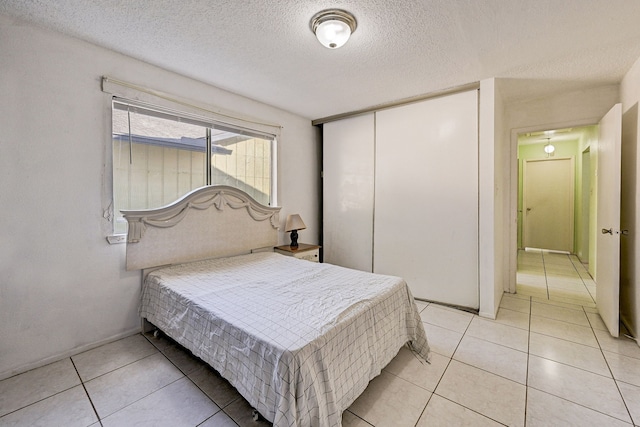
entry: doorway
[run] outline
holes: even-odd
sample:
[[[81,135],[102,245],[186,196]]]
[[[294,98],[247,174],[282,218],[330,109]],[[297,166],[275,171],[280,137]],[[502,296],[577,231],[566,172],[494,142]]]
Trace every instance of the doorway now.
[[[592,185],[595,172],[591,160],[591,144],[597,141],[598,125],[523,133],[518,135],[518,244],[516,292],[541,298],[590,307],[595,307],[596,284],[589,272],[590,242],[591,213],[594,208],[591,196],[593,192]]]

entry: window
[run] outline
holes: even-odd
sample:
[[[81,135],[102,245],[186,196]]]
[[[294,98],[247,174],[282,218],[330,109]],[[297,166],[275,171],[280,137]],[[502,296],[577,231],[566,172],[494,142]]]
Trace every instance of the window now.
[[[196,117],[141,105],[114,98],[112,127],[113,149],[113,203],[115,216],[114,234],[126,233],[127,225],[120,211],[130,209],[147,209],[160,207],[169,204],[192,190],[205,185],[229,185],[245,191],[260,203],[267,205],[272,204],[273,167],[272,157],[276,137],[249,130],[242,129]]]

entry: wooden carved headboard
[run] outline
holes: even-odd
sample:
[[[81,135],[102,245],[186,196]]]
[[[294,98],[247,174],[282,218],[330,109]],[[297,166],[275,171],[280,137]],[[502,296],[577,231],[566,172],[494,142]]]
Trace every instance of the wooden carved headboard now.
[[[126,258],[126,270],[135,270],[218,257],[246,254],[255,249],[276,246],[278,241],[279,215],[280,207],[263,206],[241,190],[227,186],[206,186],[195,190],[169,205],[161,208],[145,210],[127,210],[122,212],[128,223]]]

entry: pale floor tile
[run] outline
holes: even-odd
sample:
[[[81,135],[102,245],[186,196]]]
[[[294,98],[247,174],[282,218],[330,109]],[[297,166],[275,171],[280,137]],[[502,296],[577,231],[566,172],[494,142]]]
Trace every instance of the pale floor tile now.
[[[546,279],[544,274],[535,274],[523,272],[518,272],[516,278],[517,278],[516,283],[522,285],[526,285],[531,287],[535,287],[546,288]]]
[[[70,389],[47,398],[10,414],[4,417],[0,418],[0,425],[5,426],[22,426],[43,427],[56,426],[75,427],[73,426],[84,427],[90,425],[98,420],[84,389],[80,384]]]
[[[153,335],[155,331],[151,331],[144,334],[144,337],[155,347],[161,352],[171,345],[175,343],[175,341],[171,339],[162,333],[158,330],[157,335]]]
[[[523,313],[503,308],[499,308],[496,318],[494,321],[501,324],[527,330],[529,329],[529,321],[530,315],[526,313]]]
[[[459,333],[464,333],[466,330],[473,317],[472,314],[460,311],[456,311],[439,306],[435,304],[431,304],[420,313],[422,321],[433,325],[452,330]]]
[[[442,355],[448,357],[452,356],[461,339],[463,334],[423,322],[424,327],[429,343],[431,351]]]
[[[513,426],[524,426],[525,396],[525,386],[504,378],[454,360],[453,359],[450,365],[434,393],[450,400],[501,423]]]
[[[527,299],[512,297],[504,294],[500,303],[500,307],[503,308],[528,314],[530,313],[530,301],[528,297]]]
[[[567,254],[544,253],[543,254],[543,258],[545,266],[550,265],[573,265]]]
[[[173,343],[161,351],[172,363],[186,375],[188,375],[199,368],[207,365],[202,360],[196,357],[189,351],[176,343]]]
[[[545,299],[535,297],[531,297],[533,303],[534,302],[540,303],[562,307],[582,312],[585,311],[583,306],[578,304],[561,302],[560,301]]]
[[[599,348],[598,342],[595,337],[594,332],[591,328],[548,318],[535,316],[531,316],[531,332],[535,332],[563,339],[577,343],[587,345],[592,347]]]
[[[156,348],[152,345],[141,334],[138,334],[116,341],[82,353],[72,357],[74,363],[82,380],[87,381],[131,363],[157,352]]]
[[[544,270],[544,265],[542,261],[530,260],[518,260],[517,265],[517,271],[520,273],[527,273],[529,272],[536,273]]]
[[[610,371],[601,350],[596,348],[533,332],[531,332],[529,353],[538,356],[585,370],[604,376],[611,377]]]
[[[572,402],[535,389],[529,388],[527,395],[527,405],[526,418],[527,426],[535,427],[538,426],[569,426],[600,427],[604,426],[619,427],[629,427],[629,424],[623,422],[617,419]]]
[[[368,423],[347,410],[348,411],[344,411],[342,421],[342,427],[371,427],[371,424]],[[215,426],[210,426],[213,427]]]
[[[224,408],[224,412],[240,427],[272,427],[271,423],[261,417],[256,421],[253,420],[252,415],[252,407],[244,398],[236,399],[236,400]]]
[[[635,425],[640,425],[640,387],[618,381],[617,384],[623,397]]]
[[[580,280],[579,273],[572,267],[557,266],[559,267],[549,266],[545,266],[545,271],[547,274],[547,278],[551,275],[564,278],[571,278],[575,279]]]
[[[434,394],[429,401],[425,410],[416,427],[448,427],[452,426],[465,427],[498,427],[504,425],[451,401]]]
[[[594,313],[598,314],[599,313],[597,309],[598,308],[584,307],[583,308],[586,313]]]
[[[397,427],[414,427],[422,413],[430,396],[431,392],[408,382],[387,372],[383,371],[380,375],[372,380],[365,391],[356,400],[348,410],[376,427],[390,426]]]
[[[594,332],[601,347],[604,350],[634,358],[640,359],[640,347],[635,341],[622,336],[615,338],[610,335],[608,331],[602,331],[594,328]]]
[[[581,299],[564,298],[556,296],[552,297],[554,301],[562,302],[567,304],[580,305],[584,307],[589,307],[594,308],[596,307],[595,298],[596,297],[592,297],[592,301],[589,301]]]
[[[548,318],[587,327],[590,327],[586,314],[582,311],[568,309],[552,305],[535,302],[532,302],[531,315]]]
[[[597,329],[597,330],[606,331],[608,330],[602,319],[598,313],[586,312],[586,314],[591,326],[594,330]]]
[[[547,291],[546,284],[535,287],[534,286],[517,283],[516,286],[516,292],[521,295],[526,296],[534,297],[547,298]]]
[[[197,427],[237,427],[238,425],[234,422],[232,418],[222,411],[220,411]],[[347,427],[344,424],[343,427]],[[256,421],[256,425],[258,425]]]
[[[8,378],[0,382],[0,416],[7,414],[60,392],[71,388],[82,383],[70,359],[69,358]]]
[[[430,359],[430,363],[423,361],[405,346],[401,348],[398,354],[384,369],[384,370],[409,382],[430,391],[434,391],[451,359],[434,352],[431,353]]]
[[[453,359],[506,378],[513,381],[526,385],[527,361],[528,357],[527,353],[522,352],[473,337],[465,335],[461,341],[459,346],[454,354]]]
[[[429,304],[428,302],[417,300],[415,300],[416,305],[419,312],[422,312]]]
[[[503,296],[511,298],[522,299],[529,301],[530,301],[531,297],[525,295],[521,295],[516,293],[512,293],[504,292]]]
[[[581,282],[569,281],[563,281],[553,280],[549,279],[547,284],[549,289],[557,292],[564,291],[573,293],[584,294],[589,294],[588,290],[585,285]]]
[[[220,407],[223,408],[238,399],[242,398],[239,392],[225,379],[216,371],[212,368],[208,366],[202,366],[189,374],[189,378],[212,400]]]
[[[590,304],[594,302],[593,298],[586,288],[580,289],[571,290],[561,289],[556,289],[552,287],[549,287],[549,295],[550,299],[557,299],[561,301],[566,300],[571,300],[581,305],[585,304]]]
[[[626,422],[630,422],[629,416],[614,380],[606,377],[536,356],[530,354],[528,376],[528,386],[540,390],[593,409]]]
[[[86,388],[99,416],[103,418],[118,411],[126,406],[175,381],[184,375],[161,354],[157,353],[92,380],[85,383]]]
[[[146,426],[151,427],[178,427],[182,426],[187,427],[196,426],[209,418],[221,409],[216,405],[190,381],[184,377],[143,398],[102,420],[103,427],[125,427],[134,425],[142,427]]]
[[[621,354],[604,351],[604,355],[613,375],[616,380],[631,384],[640,387],[640,359],[628,357]]]
[[[484,319],[477,317],[472,320],[466,335],[482,339],[493,343],[502,345],[517,350],[526,352],[528,349],[529,332],[526,330]]]

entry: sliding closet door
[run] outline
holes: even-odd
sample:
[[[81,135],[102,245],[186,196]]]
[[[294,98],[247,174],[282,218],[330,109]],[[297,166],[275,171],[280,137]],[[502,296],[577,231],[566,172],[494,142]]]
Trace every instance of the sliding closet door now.
[[[477,91],[470,91],[428,100],[382,111],[376,114],[375,222],[374,233],[374,272],[402,276],[409,285],[414,297],[434,301],[474,308],[479,308],[478,251],[478,104]]]
[[[329,123],[323,125],[323,246],[324,262],[371,272],[372,268],[374,172],[374,114],[366,115]]]

